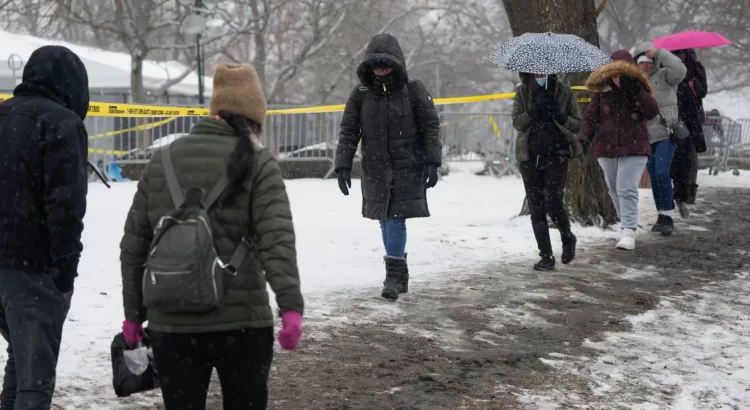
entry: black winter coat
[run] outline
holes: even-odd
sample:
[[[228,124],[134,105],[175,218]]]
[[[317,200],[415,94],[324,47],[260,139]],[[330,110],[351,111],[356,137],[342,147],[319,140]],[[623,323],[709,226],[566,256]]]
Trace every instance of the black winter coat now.
[[[409,84],[404,55],[396,39],[392,36],[384,34],[374,37],[368,46],[365,57],[358,69],[358,75],[362,86],[354,89],[348,101],[343,115],[336,157],[336,169],[351,169],[355,153],[361,140],[362,172],[363,216],[370,219],[381,220],[392,218],[430,217],[426,196],[426,164],[441,166],[442,147],[439,140],[440,122],[432,98],[422,83],[417,80]],[[372,72],[373,66],[387,64],[393,67],[393,73],[385,80],[377,79]]]
[[[0,104],[0,216],[0,267],[19,271],[52,274],[59,291],[72,291],[82,249],[81,236],[86,208],[88,137],[83,121],[87,113],[89,104],[88,79],[85,67],[77,56],[64,47],[46,46],[34,51],[24,69],[22,83],[15,89],[13,98]]]
[[[706,144],[703,129],[703,124],[700,105],[698,100],[693,93],[690,87],[686,82],[682,82],[678,87],[678,101],[679,117],[686,126],[690,133],[690,138],[685,142],[689,144],[694,144],[697,152],[701,153],[706,151]]]

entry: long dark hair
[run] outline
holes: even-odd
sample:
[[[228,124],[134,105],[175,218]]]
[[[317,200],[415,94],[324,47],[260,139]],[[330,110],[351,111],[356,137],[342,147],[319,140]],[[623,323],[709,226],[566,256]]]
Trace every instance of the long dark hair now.
[[[221,110],[218,114],[226,123],[234,129],[238,137],[234,148],[230,156],[227,171],[227,175],[230,181],[230,185],[233,192],[240,190],[244,181],[251,172],[253,161],[253,145],[250,138],[252,134],[259,134],[262,129],[261,124],[241,115]]]

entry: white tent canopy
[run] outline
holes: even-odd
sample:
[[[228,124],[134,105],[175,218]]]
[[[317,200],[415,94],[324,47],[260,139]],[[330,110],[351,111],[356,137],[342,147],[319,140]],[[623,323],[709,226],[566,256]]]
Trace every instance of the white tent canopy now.
[[[34,50],[45,45],[60,45],[68,48],[79,56],[87,68],[90,89],[130,89],[131,56],[126,53],[112,52],[52,39],[47,39],[12,33],[0,29],[0,78],[13,78],[13,72],[10,65],[11,56],[15,55],[14,59],[25,65]],[[177,78],[189,68],[178,61],[158,62],[147,60],[143,62],[143,77],[144,85],[147,90],[157,90],[170,79]],[[192,72],[180,82],[168,88],[171,94],[188,95],[198,95],[198,74]],[[212,77],[204,77],[206,97],[210,97],[212,90]],[[23,70],[23,65],[16,71],[16,75],[20,81]]]

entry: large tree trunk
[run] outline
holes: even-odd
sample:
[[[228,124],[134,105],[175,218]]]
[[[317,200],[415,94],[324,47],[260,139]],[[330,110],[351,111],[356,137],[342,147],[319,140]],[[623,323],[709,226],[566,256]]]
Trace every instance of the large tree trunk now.
[[[599,46],[596,18],[598,10],[594,0],[502,0],[509,18],[513,35],[517,36],[529,32],[550,32],[574,34],[595,45]],[[596,139],[591,145],[583,161],[570,161],[569,164],[564,203],[570,218],[584,225],[592,225],[607,226],[616,223],[618,219],[600,168],[593,154],[595,150]],[[564,81],[572,85],[583,85],[589,73],[572,73],[565,75]],[[528,214],[528,208],[525,200],[521,214]],[[581,104],[581,111],[585,114],[586,104]],[[585,93],[577,92],[577,96],[585,96]]]

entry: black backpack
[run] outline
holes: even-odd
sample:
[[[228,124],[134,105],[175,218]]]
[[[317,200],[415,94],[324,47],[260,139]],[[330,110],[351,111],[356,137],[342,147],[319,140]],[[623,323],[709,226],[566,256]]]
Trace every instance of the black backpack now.
[[[252,241],[245,235],[228,263],[222,261],[216,250],[208,211],[230,184],[225,170],[206,198],[201,200],[199,204],[187,204],[175,173],[170,152],[170,145],[165,145],[161,150],[166,180],[174,203],[174,209],[166,213],[157,224],[145,267],[143,282],[143,303],[146,308],[167,313],[203,313],[208,312],[222,305],[227,279],[237,274],[237,270],[244,260],[255,249]]]

